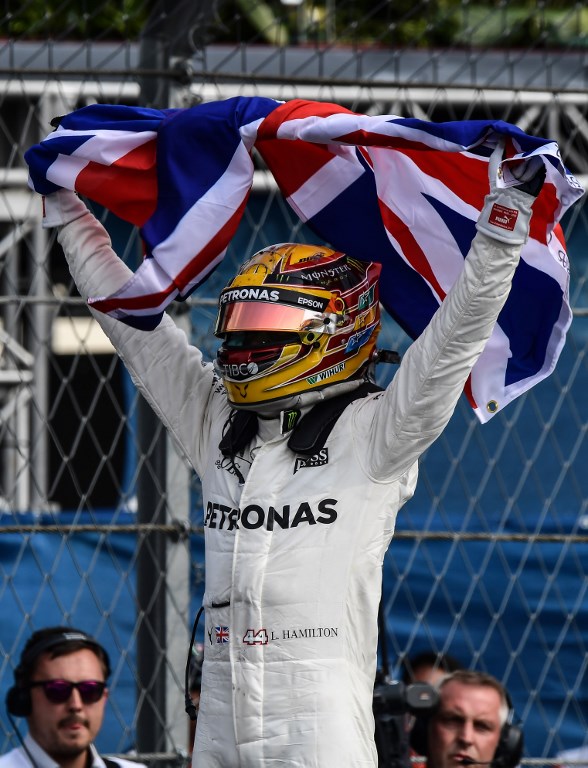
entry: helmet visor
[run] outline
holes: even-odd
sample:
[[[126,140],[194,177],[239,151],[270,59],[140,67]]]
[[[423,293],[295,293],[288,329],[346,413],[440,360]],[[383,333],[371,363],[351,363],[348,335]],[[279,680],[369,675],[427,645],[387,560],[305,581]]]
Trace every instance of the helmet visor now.
[[[263,302],[232,302],[220,308],[215,329],[215,335],[223,337],[226,333],[237,331],[284,331],[297,332],[313,330],[319,333],[334,333],[336,329],[336,316],[289,305]]]

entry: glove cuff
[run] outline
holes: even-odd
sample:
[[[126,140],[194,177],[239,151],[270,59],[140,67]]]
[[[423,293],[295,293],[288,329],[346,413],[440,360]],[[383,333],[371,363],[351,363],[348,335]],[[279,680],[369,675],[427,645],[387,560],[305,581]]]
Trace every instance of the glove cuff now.
[[[43,228],[50,228],[64,225],[79,218],[87,212],[87,207],[74,191],[61,189],[51,194],[43,197],[43,213],[42,224]]]
[[[476,224],[477,229],[495,240],[514,245],[522,245],[528,240],[529,224],[532,213],[531,208],[534,198],[528,194],[516,188],[511,187],[506,189],[495,190],[486,196],[483,207]]]

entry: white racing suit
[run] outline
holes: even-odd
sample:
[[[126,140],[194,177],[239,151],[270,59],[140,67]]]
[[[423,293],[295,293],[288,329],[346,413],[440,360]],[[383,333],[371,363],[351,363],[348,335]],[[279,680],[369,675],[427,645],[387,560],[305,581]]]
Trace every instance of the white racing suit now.
[[[287,446],[288,434],[280,434],[279,418],[261,419],[258,437],[234,460],[245,484],[218,448],[230,411],[221,381],[168,315],[154,331],[143,332],[95,312],[138,386],[200,477],[203,489],[206,548],[205,647],[201,696],[193,768],[353,768],[377,766],[372,709],[382,562],[393,533],[397,511],[413,494],[417,478],[417,460],[447,424],[472,367],[484,347],[508,293],[521,245],[510,245],[478,231],[462,273],[426,330],[407,352],[390,386],[384,391],[353,402],[338,419],[323,449],[313,458],[297,456]],[[61,228],[59,238],[82,296],[107,295],[127,281],[129,272],[112,251],[105,230],[84,207],[74,221]],[[518,201],[520,226],[527,227],[531,198],[521,193]]]

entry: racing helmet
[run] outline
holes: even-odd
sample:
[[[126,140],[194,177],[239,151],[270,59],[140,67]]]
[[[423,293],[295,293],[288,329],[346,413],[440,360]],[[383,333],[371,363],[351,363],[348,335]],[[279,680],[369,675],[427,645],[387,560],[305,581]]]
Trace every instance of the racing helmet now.
[[[323,246],[284,243],[264,248],[249,259],[221,293],[215,333],[223,342],[218,351],[215,366],[224,383],[230,402],[237,407],[247,407],[282,399],[313,389],[318,389],[362,375],[375,351],[376,338],[381,328],[377,281],[382,267],[378,263],[360,261]]]

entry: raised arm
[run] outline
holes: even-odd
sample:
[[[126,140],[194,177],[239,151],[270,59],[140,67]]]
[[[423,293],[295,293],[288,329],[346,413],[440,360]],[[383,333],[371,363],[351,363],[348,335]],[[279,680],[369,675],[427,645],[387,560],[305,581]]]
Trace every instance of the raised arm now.
[[[461,273],[426,329],[408,350],[396,375],[380,401],[381,409],[371,426],[373,436],[367,468],[370,473],[383,479],[397,477],[406,471],[440,434],[450,419],[471,370],[486,345],[510,290],[513,276],[522,248],[528,236],[532,204],[542,185],[545,175],[543,161],[537,157],[518,170],[519,179],[511,179],[519,186],[497,189],[497,180],[501,171],[502,147],[498,146],[489,162],[490,190],[477,222],[477,232]]]
[[[130,373],[134,382],[158,415],[184,454],[190,457],[198,472],[204,446],[202,436],[209,432],[204,426],[216,413],[213,401],[216,382],[211,364],[204,364],[199,350],[189,344],[185,334],[178,328],[169,316],[165,315],[156,329],[149,331],[137,330],[103,313],[91,310],[93,315],[111,341]],[[127,282],[132,273],[112,249],[109,234],[73,192],[63,190],[45,198],[44,227],[59,226],[58,239],[62,246],[73,278],[82,297],[111,294]],[[225,401],[218,398],[218,408]]]

